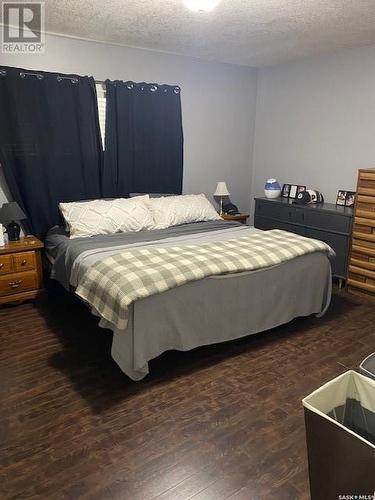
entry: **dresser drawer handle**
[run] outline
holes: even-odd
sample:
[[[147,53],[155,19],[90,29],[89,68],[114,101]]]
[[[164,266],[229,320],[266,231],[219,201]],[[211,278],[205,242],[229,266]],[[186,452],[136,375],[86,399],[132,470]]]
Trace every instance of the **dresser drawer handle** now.
[[[22,280],[14,280],[16,281],[12,281],[7,284],[12,288],[17,288],[22,284]]]
[[[27,265],[27,261],[25,258],[23,261],[22,259],[21,265],[23,266]]]
[[[0,263],[0,271],[4,266],[4,264],[2,263]]]

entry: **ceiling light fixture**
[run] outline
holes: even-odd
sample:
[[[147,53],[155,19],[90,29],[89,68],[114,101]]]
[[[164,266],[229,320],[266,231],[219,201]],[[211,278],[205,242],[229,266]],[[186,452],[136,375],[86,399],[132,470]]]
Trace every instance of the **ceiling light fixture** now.
[[[195,12],[208,12],[212,10],[217,6],[220,1],[221,0],[184,0],[184,3],[186,7]]]

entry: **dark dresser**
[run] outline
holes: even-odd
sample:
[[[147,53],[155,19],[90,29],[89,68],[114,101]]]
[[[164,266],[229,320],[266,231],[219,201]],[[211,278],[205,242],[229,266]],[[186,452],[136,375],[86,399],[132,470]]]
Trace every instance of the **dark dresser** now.
[[[338,206],[334,204],[328,203],[305,205],[299,205],[293,204],[291,200],[283,198],[274,199],[260,198],[255,198],[255,210],[254,227],[265,230],[272,229],[280,229],[292,232],[304,236],[322,240],[331,246],[336,253],[336,258],[332,264],[332,268],[333,276],[342,280],[347,278],[347,273],[350,243],[353,217],[353,209],[348,207]]]

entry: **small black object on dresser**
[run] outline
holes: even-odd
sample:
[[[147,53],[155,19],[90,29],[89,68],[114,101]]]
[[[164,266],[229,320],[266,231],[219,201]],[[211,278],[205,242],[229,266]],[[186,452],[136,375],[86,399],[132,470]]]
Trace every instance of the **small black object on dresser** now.
[[[330,203],[310,204],[305,206],[293,204],[292,200],[280,198],[275,199],[259,198],[255,198],[255,210],[254,227],[264,230],[275,229],[280,229],[288,231],[304,236],[322,240],[331,246],[336,253],[336,258],[332,263],[332,272],[334,277],[346,280],[347,274],[348,260],[353,217],[353,209],[349,207],[339,206]]]

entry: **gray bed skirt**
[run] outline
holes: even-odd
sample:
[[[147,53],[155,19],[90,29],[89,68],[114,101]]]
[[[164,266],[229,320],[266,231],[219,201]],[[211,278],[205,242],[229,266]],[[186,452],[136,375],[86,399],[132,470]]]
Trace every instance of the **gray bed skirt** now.
[[[251,272],[210,277],[137,301],[131,307],[129,324],[125,330],[117,330],[103,319],[99,323],[101,327],[113,330],[112,356],[123,372],[135,381],[145,377],[149,372],[148,362],[168,350],[186,351],[200,346],[222,342],[261,332],[286,323],[297,317],[324,314],[329,305],[331,297],[331,268],[329,258],[324,253],[314,253],[297,258],[274,267]]]

